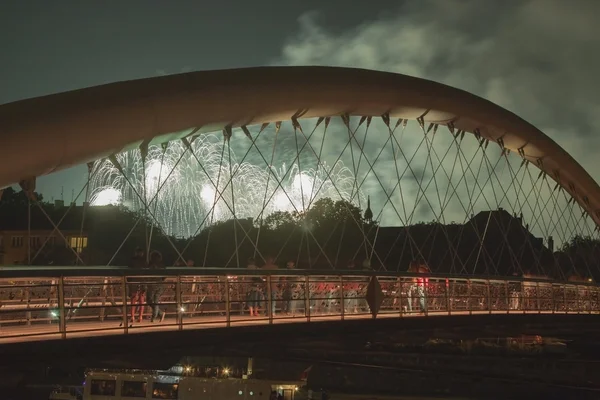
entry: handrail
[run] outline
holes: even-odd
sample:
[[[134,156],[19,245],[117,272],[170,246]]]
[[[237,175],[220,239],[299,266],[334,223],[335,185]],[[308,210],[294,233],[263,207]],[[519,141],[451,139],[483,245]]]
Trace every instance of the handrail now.
[[[495,277],[381,272],[377,271],[205,269],[185,267],[160,270],[135,270],[124,268],[34,268],[22,270],[11,269],[0,275],[0,343],[47,338],[58,339],[103,334],[127,334],[133,331],[178,330],[200,327],[220,326],[225,327],[297,321],[340,320],[419,316],[427,317],[456,315],[549,313],[554,314],[600,314],[600,286],[587,282],[559,282],[542,279],[515,277]],[[155,311],[152,324],[149,312],[151,308]]]
[[[0,269],[0,279],[13,278],[85,277],[116,276],[120,277],[129,276],[165,277],[186,276],[214,276],[218,275],[229,276],[291,276],[295,275],[308,276],[325,276],[338,277],[345,276],[368,277],[387,277],[410,278],[426,277],[432,279],[446,279],[481,281],[489,280],[495,281],[525,282],[551,284],[561,284],[599,287],[596,282],[586,282],[558,280],[546,278],[527,278],[519,276],[475,275],[432,273],[427,274],[407,272],[379,271],[368,270],[298,269],[291,270],[287,269],[269,270],[237,268],[168,267],[160,270],[138,269],[132,269],[120,266],[108,267],[102,266],[4,266]]]

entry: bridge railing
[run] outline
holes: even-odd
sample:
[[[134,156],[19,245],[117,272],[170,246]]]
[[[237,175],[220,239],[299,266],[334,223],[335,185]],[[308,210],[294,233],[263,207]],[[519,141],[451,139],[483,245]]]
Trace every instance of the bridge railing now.
[[[401,274],[370,272],[349,272],[279,271],[168,269],[157,275],[147,275],[148,271],[135,271],[120,269],[37,269],[26,269],[21,276],[13,269],[0,278],[0,341],[22,340],[26,338],[65,338],[104,334],[117,334],[156,330],[236,326],[364,318],[394,318],[425,316],[513,313],[600,313],[600,288],[590,283],[570,283],[528,279]]]

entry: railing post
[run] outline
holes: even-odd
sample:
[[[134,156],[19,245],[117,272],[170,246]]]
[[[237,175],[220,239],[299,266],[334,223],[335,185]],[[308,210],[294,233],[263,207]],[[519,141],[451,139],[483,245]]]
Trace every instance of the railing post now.
[[[487,288],[487,307],[490,315],[492,314],[491,295],[490,282],[489,278],[486,282]]]
[[[61,334],[61,339],[66,339],[66,319],[65,310],[64,303],[65,305],[64,296],[64,280],[62,276],[59,278],[58,287],[59,313],[59,330]]]
[[[343,321],[345,317],[345,305],[344,286],[344,281],[343,276],[340,276],[340,310],[341,320]]]
[[[511,309],[512,303],[512,299],[510,295],[509,283],[510,282],[506,281],[505,286],[505,298],[507,306],[507,314],[509,314]]]
[[[176,278],[176,294],[177,320],[178,328],[179,330],[183,330],[183,313],[184,313],[182,300],[181,277],[178,275]]]
[[[30,309],[30,295],[31,289],[29,285],[25,290],[25,294],[26,310],[27,308],[26,315],[26,324],[27,326],[31,325],[31,321],[32,317]],[[50,301],[48,305],[50,308],[51,306]],[[52,323],[52,318],[50,318],[50,323]],[[29,282],[30,285],[33,282]],[[52,289],[53,288],[49,289],[52,290]]]
[[[469,315],[472,315],[472,307],[471,302],[472,290],[472,284],[470,279],[468,279],[467,282],[467,304]]]
[[[230,291],[229,278],[230,277],[226,276],[225,281],[225,292],[226,322],[226,327],[230,327],[231,326],[230,305]]]
[[[127,306],[128,302],[127,289],[127,277],[123,276],[121,280],[122,296],[122,324],[124,328],[124,334],[128,333],[129,322]]]
[[[99,314],[99,320],[104,323],[105,315],[105,311],[106,301],[108,296],[107,294],[107,290],[108,278],[104,276],[103,285],[101,291],[102,300],[101,302],[101,306]]]
[[[568,311],[567,294],[567,284],[563,284],[563,292],[564,302],[565,314],[568,314],[569,310]]]
[[[398,289],[399,297],[399,316],[402,318],[404,316],[403,303],[403,294],[404,283],[402,279],[403,278],[398,278],[399,285],[397,291]]]
[[[422,299],[419,299],[419,302],[423,302],[424,306],[424,316],[427,317],[429,316],[429,292],[428,294],[429,286],[429,279],[423,276],[422,280],[423,288],[422,286],[422,291],[423,295]]]
[[[451,308],[450,289],[450,283],[449,279],[446,278],[444,281],[445,293],[446,300],[447,312],[450,317],[451,314]]]
[[[268,314],[269,324],[273,324],[273,307],[272,284],[271,275],[267,275],[267,300]]]
[[[575,285],[576,299],[577,314],[580,314],[581,307],[580,302],[580,298],[579,291],[580,285]]]
[[[310,300],[310,286],[309,288],[310,282],[309,277],[307,274],[305,277],[304,293],[305,295],[305,315],[307,319],[307,322],[310,322],[311,318],[311,314],[310,305],[311,301]]]
[[[536,298],[538,314],[541,314],[541,306],[540,291],[540,287],[539,282],[536,282]]]
[[[521,281],[521,290],[520,288],[521,294],[521,299],[519,303],[521,307],[522,314],[526,314],[529,306],[529,297],[528,290],[525,284],[525,281]]]

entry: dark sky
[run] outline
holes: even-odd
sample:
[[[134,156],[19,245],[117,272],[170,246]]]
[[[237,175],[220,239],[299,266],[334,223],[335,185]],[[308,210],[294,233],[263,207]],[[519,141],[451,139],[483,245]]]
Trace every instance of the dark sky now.
[[[1,71],[5,79],[0,96],[0,103],[109,82],[153,76],[159,72],[176,73],[182,70],[197,70],[266,65],[279,55],[286,42],[299,31],[298,16],[316,10],[321,14],[324,22],[336,32],[344,32],[369,19],[375,19],[387,9],[397,10],[399,1],[382,1],[379,8],[365,7],[363,2],[327,1],[226,0],[217,2],[180,0],[169,2],[150,0],[91,2],[71,1],[4,1],[0,6],[2,59]]]
[[[100,2],[7,0],[0,3],[0,103],[111,82],[185,71],[276,64],[314,64],[354,66],[398,72],[435,80],[471,91],[511,110],[538,126],[575,156],[598,181],[600,175],[596,154],[600,144],[600,98],[598,94],[600,63],[600,29],[596,19],[600,12],[600,0],[488,0],[350,1],[346,0],[284,1],[279,0],[197,1],[106,1]],[[78,191],[84,181],[83,167],[39,180],[38,187],[47,197],[58,197],[63,185],[67,201],[73,188]]]

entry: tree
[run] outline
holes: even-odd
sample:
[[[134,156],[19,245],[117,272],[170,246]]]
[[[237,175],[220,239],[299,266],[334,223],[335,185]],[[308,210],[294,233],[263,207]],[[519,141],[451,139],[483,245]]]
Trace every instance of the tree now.
[[[335,212],[334,217],[337,220],[341,222],[351,222],[357,225],[361,226],[365,223],[361,209],[350,202],[345,200],[339,200],[335,202],[334,207]]]
[[[17,191],[10,187],[5,189],[0,200],[0,230],[22,230],[27,229],[28,223],[29,207],[30,203],[26,194],[22,191]],[[46,204],[42,202],[43,197],[40,193],[35,193],[37,199],[41,202],[40,204],[44,209],[48,208]],[[31,206],[32,214],[42,214],[37,207]]]
[[[350,202],[345,200],[340,200],[334,201],[329,198],[323,198],[314,202],[312,206],[306,212],[305,217],[310,227],[315,229],[324,228],[330,229],[333,224],[345,223],[349,222],[357,226],[362,226],[364,222],[361,209]]]
[[[152,231],[151,249],[160,251],[165,261],[170,260],[174,252],[162,230],[142,214],[128,209],[122,206],[104,206],[100,207],[90,207],[86,210],[85,223],[85,230],[88,234],[89,247],[86,251],[87,262],[91,264],[107,264],[116,252],[112,265],[127,265],[128,261],[136,247],[146,248],[146,236]],[[128,234],[133,229],[132,234]]]
[[[26,193],[22,190],[18,191],[15,190],[11,187],[7,187],[9,188],[4,189],[1,197],[0,198],[0,207],[5,208],[3,207],[20,206],[28,206],[29,204],[28,198]],[[38,202],[43,202],[43,195],[39,193],[34,192],[35,197]]]
[[[576,235],[568,241],[562,245],[561,250],[566,253],[574,254],[580,252],[586,252],[600,248],[600,241],[589,236]]]
[[[296,227],[298,224],[298,214],[285,211],[276,211],[264,219],[261,226],[271,230],[276,230],[281,229],[285,230]]]
[[[335,201],[329,198],[323,198],[316,201],[303,213],[275,213],[270,221],[278,221],[268,225],[272,232],[266,233],[265,240],[274,245],[281,245],[281,255],[299,262],[303,266],[320,266],[326,268],[331,263],[340,263],[344,264],[367,244],[363,234],[369,232],[369,227],[365,225],[361,210],[353,204],[344,200]],[[363,250],[361,254],[366,254]]]
[[[331,198],[323,198],[314,202],[304,215],[304,219],[309,228],[317,229],[329,226],[331,228],[331,223],[335,221],[335,204]]]
[[[596,281],[600,278],[598,275],[600,271],[600,241],[589,236],[576,235],[567,242],[561,247],[561,252],[567,257],[563,257],[563,262],[561,266],[564,272],[574,276],[587,277],[591,274]],[[564,260],[570,260],[571,268],[564,263]],[[571,272],[566,270],[571,269]]]

